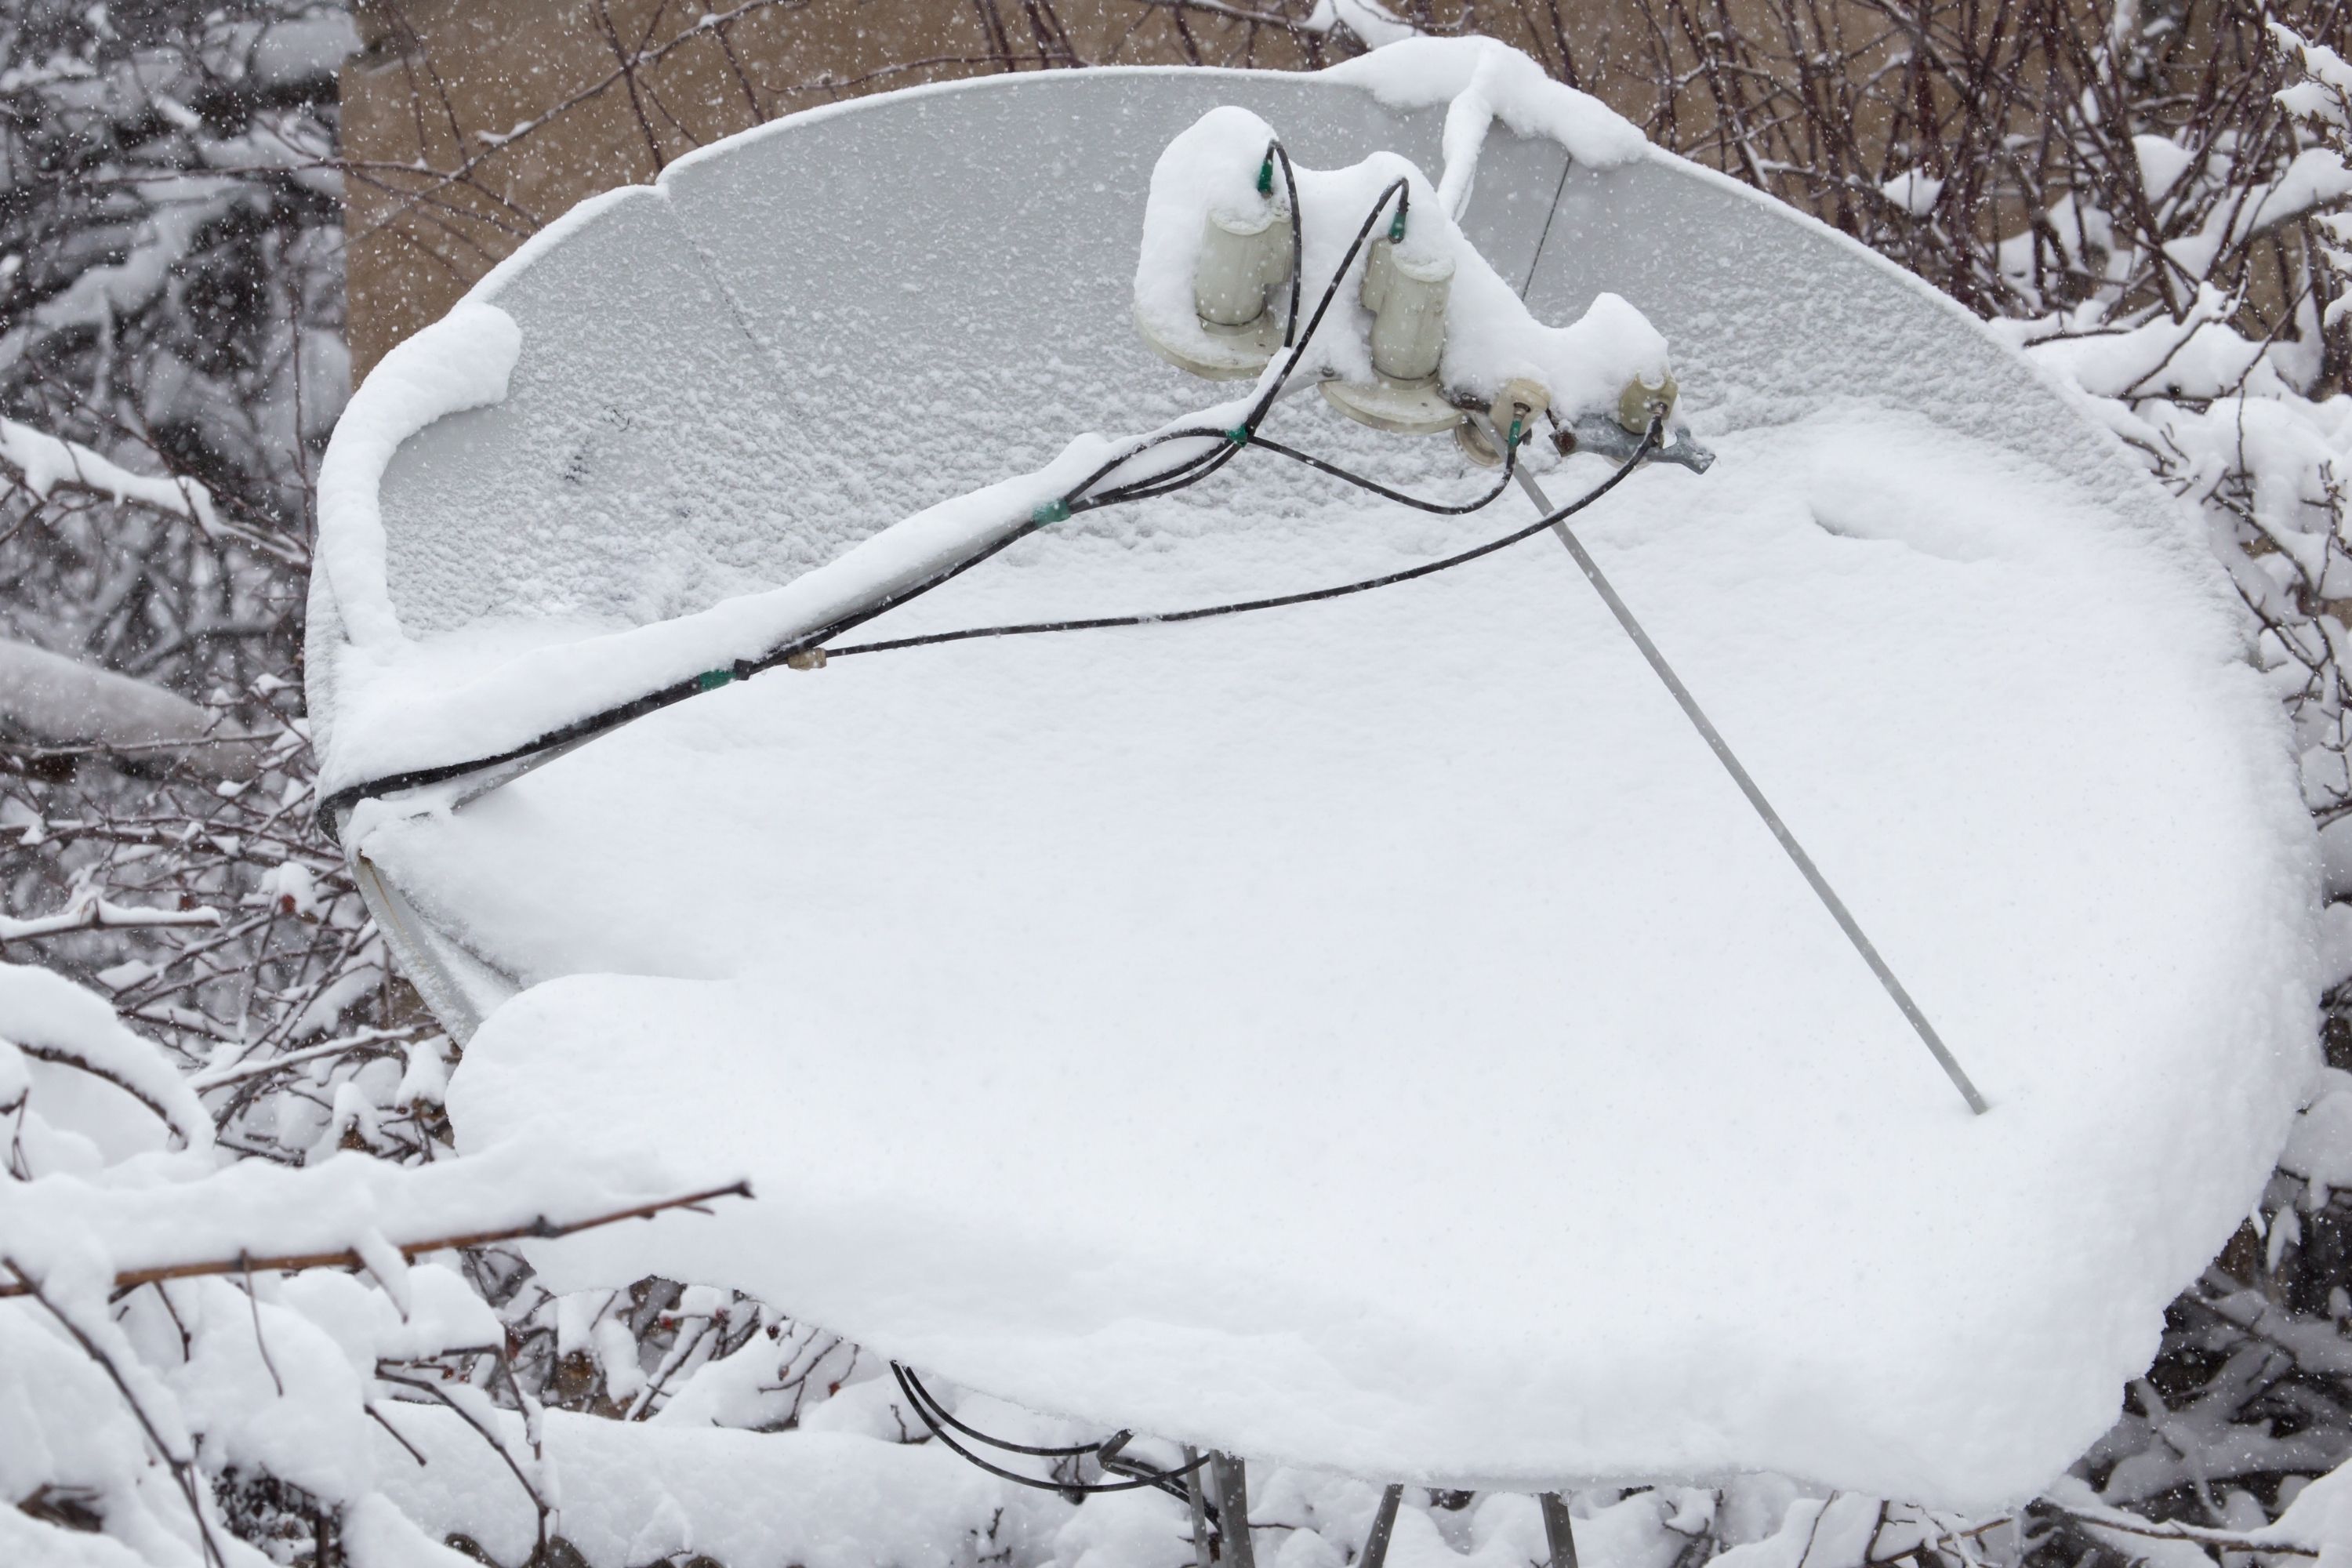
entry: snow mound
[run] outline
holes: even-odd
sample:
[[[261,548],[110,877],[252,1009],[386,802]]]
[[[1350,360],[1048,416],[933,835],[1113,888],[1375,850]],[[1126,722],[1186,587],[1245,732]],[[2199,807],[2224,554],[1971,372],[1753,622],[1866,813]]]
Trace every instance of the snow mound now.
[[[654,686],[850,580],[879,582],[948,539],[980,539],[1108,448],[1083,430],[1147,431],[1206,400],[1136,341],[1127,289],[1158,152],[1219,101],[1259,114],[1308,169],[1404,156],[1539,322],[1569,321],[1613,291],[1665,337],[1715,469],[1643,471],[1580,522],[1592,550],[1994,1105],[1974,1119],[1556,543],[1543,537],[1409,585],[1271,615],[873,654],[709,690],[463,806],[422,797],[362,805],[346,834],[390,936],[467,1047],[450,1107],[474,1152],[582,1129],[689,1184],[751,1175],[760,1202],[537,1248],[557,1289],[666,1277],[738,1287],[879,1352],[1037,1410],[1371,1479],[1520,1488],[1772,1469],[1874,1495],[1975,1508],[2032,1493],[2099,1435],[2155,1347],[2163,1307],[2248,1212],[2313,1070],[2315,854],[2279,715],[2192,527],[2056,389],[1951,305],[1816,225],[1618,136],[1582,101],[1469,45],[1385,52],[1348,79],[1090,72],[925,91],[778,123],[574,216],[484,285],[429,384],[387,384],[400,435],[352,437],[381,485],[324,522],[361,563],[317,588],[311,686],[330,779],[357,781]],[[1526,521],[1516,492],[1472,518],[1432,519],[1248,450],[1192,491],[1064,521],[845,640],[1284,594],[1418,564]],[[1373,435],[1303,399],[1277,405],[1266,432],[1422,494],[1483,489],[1447,446]],[[1608,467],[1531,458],[1560,500]]]
[[[1973,1120],[1554,543],[1543,539],[1428,583],[1282,616],[879,655],[724,693],[647,721],[459,812],[379,827],[368,854],[530,989],[491,1016],[452,1086],[469,1147],[580,1124],[710,1172],[751,1171],[761,1199],[677,1233],[549,1249],[557,1276],[581,1288],[644,1273],[738,1286],[893,1355],[1038,1407],[1360,1475],[1500,1485],[1772,1468],[1873,1493],[1979,1505],[2030,1492],[2098,1435],[2154,1349],[2163,1306],[2247,1211],[2308,1068],[2304,831],[2259,685],[2199,586],[2146,561],[2093,501],[1931,426],[1855,413],[1732,437],[1708,477],[1644,473],[1588,530],[1594,547],[1996,1105]],[[1040,616],[1122,593],[1175,604],[1427,557],[1471,525],[1432,525],[1294,484],[1235,523],[1201,507],[1054,540],[937,595],[877,634]],[[1587,459],[1551,479],[1563,494],[1597,475]]]

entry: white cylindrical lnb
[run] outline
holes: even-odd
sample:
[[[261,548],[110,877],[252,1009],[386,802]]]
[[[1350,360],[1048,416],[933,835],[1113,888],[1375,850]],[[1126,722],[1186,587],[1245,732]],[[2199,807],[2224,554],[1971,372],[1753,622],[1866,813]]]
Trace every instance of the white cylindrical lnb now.
[[[1266,312],[1269,292],[1290,277],[1291,258],[1286,226],[1278,221],[1286,215],[1269,204],[1260,212],[1244,215],[1212,211],[1206,218],[1194,275],[1195,310],[1204,328],[1234,333],[1249,329]]]
[[[1373,366],[1381,375],[1399,381],[1420,381],[1436,374],[1445,338],[1445,311],[1455,266],[1449,256],[1417,261],[1399,255],[1393,242],[1384,238],[1373,242],[1359,298],[1374,317],[1369,342]]]

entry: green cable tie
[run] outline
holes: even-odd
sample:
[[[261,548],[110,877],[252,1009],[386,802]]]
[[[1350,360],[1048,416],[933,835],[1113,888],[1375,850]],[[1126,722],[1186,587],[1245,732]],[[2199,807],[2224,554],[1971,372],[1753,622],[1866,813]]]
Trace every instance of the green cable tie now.
[[[1071,515],[1071,510],[1066,500],[1056,499],[1037,505],[1031,513],[1031,522],[1041,525],[1049,524],[1067,520]]]
[[[1261,196],[1271,197],[1273,191],[1274,161],[1270,153],[1263,162],[1257,177],[1256,189]]]
[[[722,687],[734,679],[733,670],[721,668],[709,671],[697,677],[695,683],[698,690],[709,691]]]
[[[1226,440],[1238,447],[1247,445],[1251,438],[1251,430],[1244,425],[1228,430],[1223,433]]]

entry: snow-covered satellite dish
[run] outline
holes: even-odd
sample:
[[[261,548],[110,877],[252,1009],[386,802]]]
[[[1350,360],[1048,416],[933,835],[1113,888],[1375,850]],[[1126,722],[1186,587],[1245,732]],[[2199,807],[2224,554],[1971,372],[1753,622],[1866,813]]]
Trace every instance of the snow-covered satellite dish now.
[[[1520,1487],[1771,1468],[1825,1484],[1959,1506],[2016,1499],[2096,1438],[2157,1343],[2161,1310],[2249,1211],[2310,1066],[2312,855],[2277,711],[2189,521],[2049,383],[1950,302],[1817,223],[1668,154],[1505,49],[1415,40],[1318,76],[1149,69],[1021,75],[866,100],[767,125],[587,205],[529,245],[362,386],[327,460],[309,670],[324,794],[398,956],[467,1048],[451,1106],[467,1147],[554,1125],[600,1150],[757,1184],[757,1202],[549,1245],[540,1261],[558,1285],[620,1284],[646,1271],[738,1287],[929,1373],[1047,1412],[1375,1479]],[[1516,484],[1462,517],[1417,511],[1256,446],[1274,441],[1417,496],[1473,500],[1498,483],[1447,439],[1368,428],[1367,394],[1463,405],[1549,376],[1518,466],[1560,505],[1614,474],[1632,434],[1561,456],[1551,436],[1663,382],[1665,351],[1709,471],[1650,460],[1574,520],[1580,538],[1988,1101],[1977,1116],[1561,546],[1547,535],[1390,588],[1226,617],[837,653],[932,632],[1270,598],[1412,569],[1539,519]],[[1167,363],[1186,342],[1281,361],[1286,225],[1296,190],[1309,311],[1352,234],[1368,233],[1301,374],[1200,483],[1113,508],[1066,507],[1218,447],[1193,437],[1088,479],[1153,430],[1242,424],[1266,380],[1210,383]],[[1360,273],[1395,216],[1372,202],[1406,163],[1414,230],[1391,256],[1410,304],[1452,270],[1442,374],[1378,380]],[[730,678],[1007,537],[978,566],[771,674]],[[523,761],[640,709],[651,713],[485,793]],[[1297,167],[1270,182],[1249,137],[1268,127]]]

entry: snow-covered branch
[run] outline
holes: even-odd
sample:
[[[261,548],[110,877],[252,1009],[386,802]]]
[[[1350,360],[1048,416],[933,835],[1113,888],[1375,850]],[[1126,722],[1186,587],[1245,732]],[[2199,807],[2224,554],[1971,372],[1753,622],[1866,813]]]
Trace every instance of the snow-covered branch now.
[[[214,779],[250,779],[258,769],[262,755],[254,737],[223,733],[222,717],[150,682],[92,667],[23,643],[0,639],[0,728],[30,738],[50,751],[85,749],[138,763],[183,764]]]
[[[163,910],[117,905],[103,898],[94,888],[84,888],[63,909],[46,916],[17,918],[0,915],[0,944],[95,930],[137,930],[199,926],[217,926],[223,922],[219,911],[211,909]]]
[[[295,1271],[323,1268],[375,1268],[391,1250],[410,1262],[431,1254],[522,1239],[548,1239],[679,1209],[702,1212],[706,1205],[724,1197],[751,1197],[750,1184],[740,1182],[575,1217],[555,1217],[542,1211],[520,1221],[501,1217],[512,1213],[511,1205],[486,1198],[477,1217],[457,1221],[443,1214],[428,1220],[405,1214],[410,1205],[431,1209],[436,1205],[393,1203],[394,1217],[373,1224],[361,1237],[342,1247],[294,1243],[300,1250],[269,1250],[289,1243],[257,1239],[226,1256],[118,1267],[112,1287],[121,1291],[167,1279]],[[195,1225],[203,1215],[224,1205],[252,1202],[247,1193],[223,1194],[200,1182],[150,1201],[139,1199],[142,1236],[156,1225]],[[496,1180],[498,1172],[443,1165],[430,1168],[456,1172],[468,1189]],[[79,1222],[96,1218],[102,1206],[86,1201],[60,1203],[59,1210]],[[26,1293],[29,1288],[0,1281],[0,1299]],[[265,1219],[254,1226],[255,1232],[278,1235]],[[303,1203],[319,1201],[318,1194],[305,1190]]]

